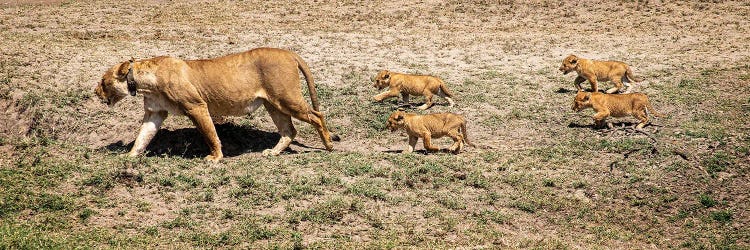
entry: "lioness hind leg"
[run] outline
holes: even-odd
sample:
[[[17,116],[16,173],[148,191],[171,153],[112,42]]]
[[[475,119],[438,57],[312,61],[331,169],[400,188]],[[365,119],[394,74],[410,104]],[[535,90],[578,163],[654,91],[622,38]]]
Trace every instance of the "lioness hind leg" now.
[[[271,149],[264,150],[262,154],[265,156],[269,156],[270,155],[274,156],[278,155],[289,146],[296,136],[297,132],[293,125],[290,115],[285,114],[271,105],[266,103],[264,105],[269,113],[281,136],[278,143]]]
[[[333,151],[333,146],[330,133],[326,126],[323,114],[319,112],[313,110],[306,106],[306,111],[300,111],[292,112],[292,116],[300,120],[308,123],[314,126],[318,133],[327,151]]]

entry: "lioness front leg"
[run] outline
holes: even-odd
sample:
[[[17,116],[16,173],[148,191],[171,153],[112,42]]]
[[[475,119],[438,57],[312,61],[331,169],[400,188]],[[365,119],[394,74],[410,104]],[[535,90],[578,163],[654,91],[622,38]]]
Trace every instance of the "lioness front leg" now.
[[[203,136],[210,150],[210,155],[206,156],[205,159],[211,161],[216,162],[223,158],[223,154],[221,150],[221,143],[219,139],[205,103],[198,105],[193,105],[185,108],[185,114],[191,119]]]
[[[168,114],[167,111],[152,112],[147,110],[146,109],[143,119],[141,127],[138,135],[131,150],[127,155],[132,157],[142,153],[158,131],[163,122],[166,118]]]
[[[409,139],[407,148],[401,153],[412,153],[414,150],[416,146],[418,139],[418,137],[409,135],[408,139],[408,141]]]
[[[390,89],[389,90],[381,93],[377,95],[373,96],[373,100],[377,102],[383,101],[383,100],[391,97],[395,97],[399,96],[400,92],[398,90]]]

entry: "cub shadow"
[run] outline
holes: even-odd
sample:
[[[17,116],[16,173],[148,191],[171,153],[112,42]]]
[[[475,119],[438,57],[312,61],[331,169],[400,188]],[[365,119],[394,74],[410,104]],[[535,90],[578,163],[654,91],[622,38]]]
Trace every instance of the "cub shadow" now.
[[[177,156],[187,158],[202,158],[210,154],[210,152],[202,134],[194,127],[172,130],[160,129],[146,149],[146,156],[156,156],[160,155]],[[249,152],[261,152],[266,149],[271,149],[279,140],[281,136],[277,133],[258,130],[252,127],[246,126],[241,126],[230,123],[215,125],[216,130],[222,146],[222,152],[226,158],[240,155]],[[121,140],[104,147],[110,151],[127,152],[134,146],[134,141],[125,145]],[[295,141],[291,144],[306,148],[311,148]],[[284,152],[291,153],[299,153],[288,148]]]
[[[559,93],[565,93],[578,92],[576,91],[575,91],[564,88],[560,87],[562,88],[560,88],[556,91],[554,92]]]
[[[572,122],[570,123],[569,123],[567,127],[570,128],[587,128],[595,130],[607,130],[609,129],[606,125],[600,128],[595,127],[593,123],[587,124],[580,124]],[[639,123],[631,122],[612,122],[613,128],[613,129],[624,128],[632,127]]]

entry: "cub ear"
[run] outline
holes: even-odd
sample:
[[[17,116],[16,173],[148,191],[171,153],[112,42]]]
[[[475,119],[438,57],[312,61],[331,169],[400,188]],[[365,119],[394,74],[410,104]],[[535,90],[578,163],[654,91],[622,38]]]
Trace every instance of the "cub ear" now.
[[[573,64],[576,64],[577,62],[577,58],[575,58],[571,60],[572,65]]]
[[[387,72],[383,77],[383,79],[389,79],[390,77],[390,76]]]
[[[588,101],[590,99],[591,95],[591,93],[590,92],[586,94],[583,100],[586,101]]]
[[[127,74],[130,67],[130,61],[126,61],[122,63],[121,63],[115,73],[115,77],[120,80],[125,78]]]
[[[404,118],[402,113],[400,113],[394,118],[398,121],[403,120],[403,118]]]

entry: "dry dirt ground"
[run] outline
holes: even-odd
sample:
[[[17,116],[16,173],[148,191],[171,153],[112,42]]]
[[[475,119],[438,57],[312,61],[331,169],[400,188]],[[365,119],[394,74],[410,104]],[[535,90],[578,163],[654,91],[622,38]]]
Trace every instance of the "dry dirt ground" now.
[[[0,4],[0,248],[140,247],[361,248],[474,248],[750,248],[749,215],[750,123],[750,5],[745,1],[424,1],[416,2],[305,1],[296,3],[268,1],[13,1]],[[279,140],[271,120],[262,108],[251,116],[230,118],[217,127],[226,158],[215,165],[202,160],[209,150],[186,117],[170,116],[145,155],[137,158],[118,157],[134,140],[142,111],[142,99],[129,97],[110,110],[94,98],[93,89],[106,69],[123,60],[168,55],[187,59],[210,58],[258,47],[278,47],[295,51],[310,64],[330,126],[343,137],[332,154],[321,150],[322,145],[310,125],[294,122],[300,132],[296,144],[282,156],[266,158],[259,153]],[[380,69],[441,76],[456,93],[457,107],[439,105],[423,113],[452,111],[468,117],[471,140],[480,145],[461,154],[398,154],[406,145],[404,132],[388,133],[383,122],[399,102],[372,103],[371,77]],[[557,71],[563,57],[570,54],[596,59],[627,61],[644,81],[636,85],[636,91],[648,94],[656,109],[669,117],[654,119],[646,134],[632,131],[632,118],[615,119],[617,130],[593,130],[590,110],[572,113],[573,77]],[[448,138],[437,142],[447,147]]]

